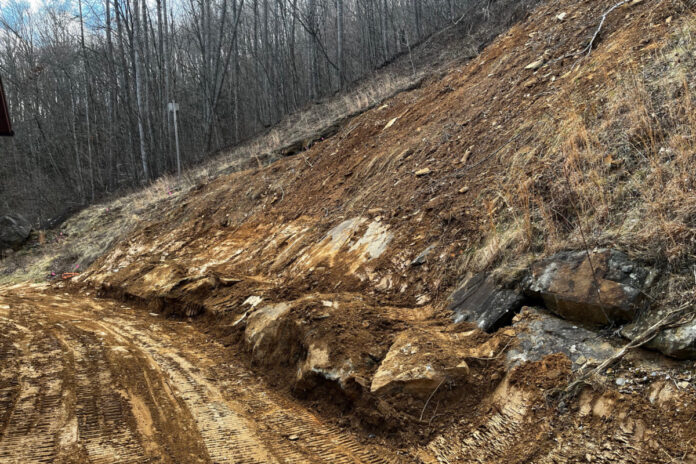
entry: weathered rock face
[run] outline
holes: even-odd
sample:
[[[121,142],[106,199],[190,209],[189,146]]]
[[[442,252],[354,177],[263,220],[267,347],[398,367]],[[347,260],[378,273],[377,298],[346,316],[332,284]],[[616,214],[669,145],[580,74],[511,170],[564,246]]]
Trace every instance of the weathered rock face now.
[[[247,346],[251,348],[253,361],[263,365],[284,364],[291,362],[301,347],[298,341],[298,329],[289,317],[291,306],[286,302],[262,307],[251,314],[248,319],[244,335]]]
[[[644,291],[654,283],[656,271],[630,261],[626,255],[614,250],[601,250],[591,253],[591,261],[585,251],[575,252],[562,252],[533,265],[530,274],[522,284],[527,295],[543,300],[547,308],[564,318],[593,326],[632,321],[637,312],[646,306]]]
[[[30,223],[20,215],[8,215],[0,217],[0,251],[7,249],[16,249],[22,245],[29,237],[32,230],[32,227]]]
[[[539,361],[547,356],[558,353],[563,353],[573,362],[572,367],[576,369],[587,363],[600,362],[614,354],[620,348],[613,345],[593,331],[577,326],[570,322],[558,318],[544,311],[530,307],[524,307],[514,320],[513,328],[517,334],[516,341],[506,354],[506,364],[509,369],[527,361],[534,362]]]
[[[368,385],[368,381],[359,376],[356,372],[352,359],[339,356],[333,353],[329,345],[325,340],[309,345],[304,361],[297,368],[296,388],[299,392],[311,390],[320,384],[327,382],[335,382],[345,394],[358,396]]]
[[[490,276],[484,273],[479,273],[467,281],[450,296],[448,308],[454,312],[454,322],[475,322],[481,330],[491,331],[510,322],[515,313],[520,309],[523,299],[520,294],[512,290],[499,288]]]
[[[469,370],[465,357],[473,355],[466,348],[465,338],[473,336],[473,332],[462,334],[447,334],[433,331],[415,330],[408,330],[398,335],[374,376],[370,389],[372,393],[381,394],[388,394],[402,392],[416,396],[428,396],[442,383],[446,380],[461,380],[467,377]],[[485,346],[479,346],[477,350],[485,349]]]

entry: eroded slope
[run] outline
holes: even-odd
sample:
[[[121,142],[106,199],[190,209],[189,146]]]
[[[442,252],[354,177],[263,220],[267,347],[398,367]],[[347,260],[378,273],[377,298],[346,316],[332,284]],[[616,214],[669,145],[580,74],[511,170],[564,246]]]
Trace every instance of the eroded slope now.
[[[206,314],[201,323],[217,338],[244,349],[266,379],[306,399],[332,417],[343,415],[397,443],[420,443],[408,451],[412,458],[428,462],[559,462],[594,459],[606,462],[661,462],[665,459],[693,459],[687,418],[692,390],[688,368],[641,354],[597,381],[600,391],[585,390],[579,399],[559,400],[558,394],[570,381],[574,371],[595,361],[540,352],[519,358],[528,363],[516,368],[503,353],[522,345],[524,356],[524,334],[540,319],[542,330],[553,325],[543,312],[523,311],[512,324],[489,336],[466,324],[454,325],[444,303],[458,284],[477,272],[491,271],[502,286],[514,286],[533,260],[563,249],[617,248],[663,271],[654,290],[652,311],[681,305],[693,297],[693,275],[688,266],[694,252],[693,137],[696,126],[693,106],[696,20],[688,2],[626,1],[601,20],[615,1],[562,1],[545,3],[470,63],[345,123],[336,135],[295,156],[265,167],[220,177],[191,191],[113,248],[79,279],[105,295],[128,299],[166,313],[189,316]],[[612,355],[620,341],[605,334],[595,351],[599,358]],[[383,390],[386,369],[392,383],[415,389]],[[589,347],[598,336],[592,331],[577,336]],[[409,359],[385,368],[400,353],[411,354]],[[564,335],[580,329],[570,323],[557,330]],[[662,381],[676,372],[683,377],[673,385]],[[659,438],[666,431],[679,440]],[[668,407],[674,416],[659,414]]]

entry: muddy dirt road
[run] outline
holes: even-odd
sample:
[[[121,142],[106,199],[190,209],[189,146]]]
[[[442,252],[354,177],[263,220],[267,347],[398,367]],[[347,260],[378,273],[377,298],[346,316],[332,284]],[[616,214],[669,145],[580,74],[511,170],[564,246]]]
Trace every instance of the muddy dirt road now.
[[[88,463],[385,463],[398,460],[385,450],[359,442],[356,438],[322,421],[303,407],[270,391],[245,368],[224,362],[223,347],[209,340],[189,324],[164,319],[113,301],[58,293],[45,287],[24,287],[0,290],[0,463],[24,464],[37,462]]]

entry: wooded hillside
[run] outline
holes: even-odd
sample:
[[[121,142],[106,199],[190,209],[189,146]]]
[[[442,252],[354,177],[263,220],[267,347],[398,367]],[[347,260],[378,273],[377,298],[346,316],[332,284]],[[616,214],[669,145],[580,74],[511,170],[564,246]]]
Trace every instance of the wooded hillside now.
[[[181,166],[202,161],[208,154],[242,141],[277,123],[285,115],[335,93],[401,54],[408,57],[414,46],[445,27],[471,28],[489,20],[494,3],[480,0],[158,0],[79,0],[75,2],[48,1],[39,10],[20,0],[2,0],[0,15],[0,72],[5,82],[16,138],[0,141],[0,212],[20,212],[42,221],[125,188],[142,185],[163,174],[178,171],[172,112],[168,111],[168,102],[177,102]]]

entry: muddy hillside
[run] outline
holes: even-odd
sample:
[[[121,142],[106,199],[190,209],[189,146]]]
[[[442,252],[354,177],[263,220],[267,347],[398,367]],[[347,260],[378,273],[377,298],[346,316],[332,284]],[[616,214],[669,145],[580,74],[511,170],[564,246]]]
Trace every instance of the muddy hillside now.
[[[66,462],[371,462],[437,463],[696,462],[696,374],[693,362],[696,357],[696,174],[696,5],[686,0],[548,0],[486,47],[479,56],[342,123],[334,134],[266,166],[219,176],[165,202],[77,277],[51,286],[15,285],[0,292],[2,362],[12,361],[0,379],[0,462],[34,462],[10,459],[27,437],[51,441],[46,456]],[[21,409],[41,406],[47,413],[13,427]]]

